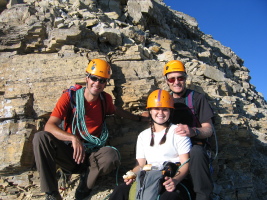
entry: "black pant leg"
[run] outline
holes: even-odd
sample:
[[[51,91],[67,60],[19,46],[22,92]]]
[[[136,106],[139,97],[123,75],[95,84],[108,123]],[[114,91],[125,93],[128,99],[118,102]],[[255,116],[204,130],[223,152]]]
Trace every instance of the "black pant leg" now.
[[[210,200],[210,197],[213,190],[213,186],[210,172],[209,167],[209,159],[207,155],[206,151],[203,146],[197,145],[193,145],[192,149],[190,151],[190,160],[189,169],[193,184],[194,190],[196,194],[196,200]]]
[[[160,200],[194,200],[194,194],[192,184],[190,179],[189,181],[189,177],[187,177],[181,181],[176,187],[176,190],[172,192],[169,192],[165,190],[164,191],[160,196]]]
[[[129,192],[131,187],[131,185],[127,185],[124,183],[114,188],[114,190],[111,194],[109,198],[109,200],[128,200],[129,196]]]

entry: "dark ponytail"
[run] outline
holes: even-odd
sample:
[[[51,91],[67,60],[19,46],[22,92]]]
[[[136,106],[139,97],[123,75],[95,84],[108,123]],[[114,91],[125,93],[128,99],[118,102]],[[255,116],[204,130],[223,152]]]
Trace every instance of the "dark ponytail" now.
[[[154,146],[154,137],[153,130],[152,129],[153,129],[151,125],[151,136],[150,146]]]
[[[164,135],[161,140],[159,144],[160,144],[160,145],[165,143],[166,141],[166,136],[168,132],[171,125],[171,123],[169,123],[165,131]]]

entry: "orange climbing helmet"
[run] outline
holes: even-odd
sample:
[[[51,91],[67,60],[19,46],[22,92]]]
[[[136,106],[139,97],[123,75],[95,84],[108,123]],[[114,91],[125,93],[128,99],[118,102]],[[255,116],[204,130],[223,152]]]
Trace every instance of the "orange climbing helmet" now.
[[[147,102],[147,109],[150,108],[160,107],[169,108],[174,108],[174,103],[173,98],[170,94],[170,93],[165,90],[158,89],[158,90],[153,91],[149,96]]]
[[[89,63],[86,69],[86,72],[90,74],[98,76],[104,78],[109,79],[111,75],[111,68],[107,61],[99,59],[92,59]]]
[[[186,72],[184,65],[181,61],[175,60],[171,60],[173,61],[170,61],[166,64],[165,65],[163,70],[163,74],[164,76],[169,73],[179,71],[179,72],[183,72],[187,73]]]

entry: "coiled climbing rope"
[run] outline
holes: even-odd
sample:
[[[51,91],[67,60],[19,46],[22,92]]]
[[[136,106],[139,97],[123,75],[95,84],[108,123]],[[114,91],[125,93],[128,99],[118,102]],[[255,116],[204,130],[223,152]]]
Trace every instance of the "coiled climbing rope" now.
[[[75,136],[77,129],[84,141],[88,141],[83,145],[85,146],[87,150],[90,149],[99,148],[104,146],[109,135],[105,120],[102,125],[102,130],[101,134],[99,138],[90,134],[87,129],[84,116],[85,116],[84,96],[84,92],[85,88],[82,88],[76,91],[76,107],[72,123],[72,132]]]

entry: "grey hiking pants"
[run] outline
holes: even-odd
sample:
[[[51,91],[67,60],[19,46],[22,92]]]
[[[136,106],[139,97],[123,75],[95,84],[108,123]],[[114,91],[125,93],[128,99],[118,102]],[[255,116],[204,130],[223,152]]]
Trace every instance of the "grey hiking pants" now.
[[[56,174],[57,166],[59,166],[65,171],[69,173],[80,173],[83,169],[89,168],[90,170],[87,180],[87,186],[90,190],[93,187],[98,176],[105,175],[109,173],[115,169],[120,163],[118,154],[114,148],[108,147],[103,147],[87,156],[84,163],[78,165],[73,158],[73,148],[69,145],[62,141],[57,139],[50,132],[42,131],[34,134],[33,147],[36,165],[40,177],[41,191],[46,192],[58,191],[58,185],[57,178]]]

